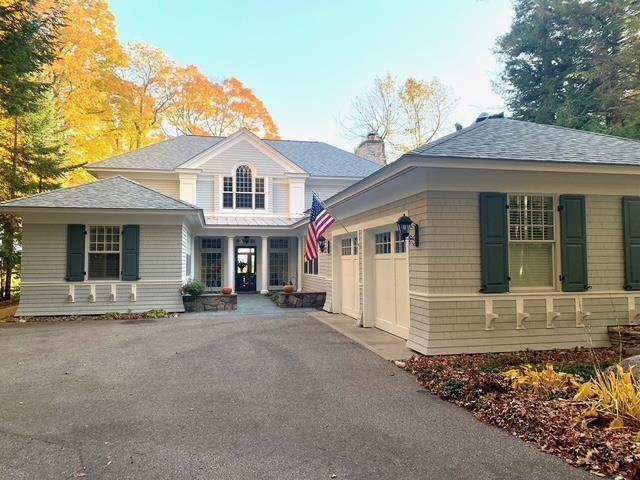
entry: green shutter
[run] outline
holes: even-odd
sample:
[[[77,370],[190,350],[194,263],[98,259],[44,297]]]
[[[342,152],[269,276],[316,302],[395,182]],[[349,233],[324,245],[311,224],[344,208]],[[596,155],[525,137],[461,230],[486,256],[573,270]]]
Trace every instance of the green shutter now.
[[[71,224],[67,226],[67,272],[66,281],[84,281],[85,271],[85,225]]]
[[[560,195],[562,255],[562,271],[561,278],[563,290],[573,292],[588,290],[587,253],[585,202],[585,197],[578,195]]]
[[[509,291],[508,237],[507,214],[507,195],[502,193],[480,193],[481,255],[482,287],[479,292],[486,293],[503,293]]]
[[[640,290],[640,197],[623,197],[624,250],[625,254],[625,290]]]
[[[123,245],[122,252],[122,280],[131,281],[139,280],[139,253],[140,233],[139,225],[123,225],[123,237],[122,241]]]

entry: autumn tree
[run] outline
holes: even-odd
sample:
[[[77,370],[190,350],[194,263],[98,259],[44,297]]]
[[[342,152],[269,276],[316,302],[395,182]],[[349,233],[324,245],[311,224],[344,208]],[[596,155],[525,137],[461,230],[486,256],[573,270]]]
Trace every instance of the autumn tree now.
[[[225,79],[222,83],[213,82],[193,65],[176,71],[180,81],[176,97],[167,110],[167,125],[178,133],[187,134],[226,136],[241,128],[245,128],[264,138],[278,138],[279,134],[278,128],[261,100],[239,80],[234,78]]]
[[[455,100],[449,88],[436,79],[424,81],[409,77],[401,84],[391,74],[376,78],[373,87],[363,95],[352,100],[351,112],[345,121],[339,121],[348,137],[361,138],[369,133],[376,133],[385,143],[385,150],[393,158],[429,142],[442,131],[455,104]]]
[[[66,21],[60,32],[58,44],[57,58],[54,63],[47,67],[47,72],[50,76],[54,94],[67,124],[67,146],[71,162],[93,162],[121,152],[129,146],[122,145],[119,113],[113,100],[116,93],[121,88],[121,81],[116,72],[127,65],[127,56],[117,37],[115,19],[106,0],[62,0],[66,11]],[[39,10],[49,11],[60,0],[39,0]],[[85,181],[90,177],[86,174],[77,181]]]
[[[453,107],[454,102],[449,88],[444,85],[437,79],[429,81],[421,81],[414,78],[407,78],[399,91],[399,99],[402,110],[401,121],[401,129],[404,139],[401,145],[402,150],[406,151],[414,149],[431,141],[442,129]]]

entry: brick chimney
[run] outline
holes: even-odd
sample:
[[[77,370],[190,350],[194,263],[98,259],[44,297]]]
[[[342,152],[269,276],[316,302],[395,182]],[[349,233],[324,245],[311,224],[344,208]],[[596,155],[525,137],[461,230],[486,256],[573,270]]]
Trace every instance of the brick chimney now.
[[[376,132],[370,132],[364,141],[362,141],[355,151],[355,154],[381,165],[386,165],[386,158],[384,142]]]

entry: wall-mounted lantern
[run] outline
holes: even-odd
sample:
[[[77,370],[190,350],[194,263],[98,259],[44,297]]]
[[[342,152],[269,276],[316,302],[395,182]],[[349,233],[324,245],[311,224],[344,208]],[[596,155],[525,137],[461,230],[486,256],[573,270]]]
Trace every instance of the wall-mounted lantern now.
[[[330,254],[331,252],[331,242],[328,240],[323,236],[322,236],[318,238],[318,244],[320,251],[321,252]]]
[[[412,221],[410,217],[404,214],[397,220],[398,231],[400,239],[404,241],[408,239],[415,247],[419,246],[419,226]],[[411,232],[413,226],[413,236]]]

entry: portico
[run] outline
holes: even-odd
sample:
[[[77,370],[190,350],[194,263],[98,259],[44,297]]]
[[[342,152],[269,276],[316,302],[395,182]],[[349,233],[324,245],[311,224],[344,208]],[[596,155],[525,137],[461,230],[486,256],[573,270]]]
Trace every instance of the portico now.
[[[243,232],[237,235],[227,235],[207,234],[203,232],[192,239],[193,262],[191,279],[202,282],[210,292],[220,291],[224,287],[231,287],[235,293],[248,293],[257,292],[265,294],[270,290],[279,290],[290,282],[299,290],[302,276],[302,240],[294,236],[279,234],[268,235]]]

